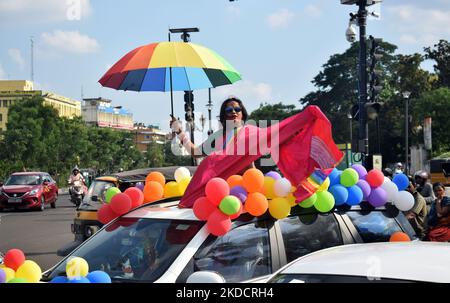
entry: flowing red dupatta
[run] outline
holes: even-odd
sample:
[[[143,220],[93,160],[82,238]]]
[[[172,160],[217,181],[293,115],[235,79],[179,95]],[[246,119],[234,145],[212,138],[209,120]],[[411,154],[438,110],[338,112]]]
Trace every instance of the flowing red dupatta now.
[[[242,171],[253,162],[269,152],[282,173],[297,189],[294,195],[298,201],[303,201],[315,192],[307,178],[316,170],[332,169],[342,160],[343,154],[337,147],[333,140],[330,122],[317,106],[307,106],[304,111],[267,128],[260,128],[255,126],[247,125],[241,129],[233,141],[229,143],[224,151],[214,152],[203,160],[194,175],[183,197],[180,202],[179,207],[191,208],[196,199],[205,195],[204,190],[206,183],[213,178],[218,177],[225,179]]]

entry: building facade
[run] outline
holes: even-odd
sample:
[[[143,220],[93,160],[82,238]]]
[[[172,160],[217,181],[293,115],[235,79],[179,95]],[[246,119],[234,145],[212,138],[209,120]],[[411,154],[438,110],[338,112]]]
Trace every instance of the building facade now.
[[[89,98],[84,100],[84,104],[82,107],[82,117],[86,124],[93,126],[102,127],[106,127],[116,129],[127,130],[132,131],[134,126],[133,119],[133,115],[128,110],[124,109],[120,106],[113,107],[111,103],[112,101],[108,99],[100,98]]]
[[[136,125],[133,131],[134,133],[135,145],[138,150],[143,153],[147,152],[148,145],[153,142],[160,144],[165,144],[169,135],[157,127],[146,127],[142,125]]]

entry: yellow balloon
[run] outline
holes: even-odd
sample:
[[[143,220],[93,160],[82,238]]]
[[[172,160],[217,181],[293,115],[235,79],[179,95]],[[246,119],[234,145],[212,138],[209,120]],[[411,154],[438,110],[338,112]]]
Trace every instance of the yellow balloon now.
[[[297,205],[295,196],[291,193],[286,197],[286,198],[288,202],[289,202],[291,207],[293,207]]]
[[[26,279],[29,283],[37,283],[41,280],[42,276],[42,271],[38,264],[33,261],[29,260],[26,260],[17,270],[15,274],[15,278],[22,278]]]
[[[282,219],[287,217],[290,213],[291,206],[289,202],[286,198],[277,197],[269,202],[269,211],[272,217],[273,217],[277,219]]]
[[[178,182],[180,190],[181,190],[181,194],[183,195],[187,188],[192,178],[193,177],[186,177],[184,178]]]
[[[173,181],[166,183],[164,189],[164,196],[165,198],[176,197],[182,196],[182,193],[179,184],[176,182]]]
[[[15,271],[12,269],[5,266],[1,269],[5,272],[6,276],[6,282],[15,278]]]
[[[294,193],[296,191],[296,187],[295,186],[291,186],[291,188],[290,193]]]
[[[89,271],[89,266],[87,262],[82,258],[78,257],[74,257],[69,260],[66,265],[66,274],[69,279],[79,277],[86,277]]]
[[[274,187],[275,182],[276,180],[271,177],[266,176],[265,178],[264,176],[264,186],[263,184],[264,192],[265,196],[269,199],[271,199],[275,198]]]
[[[323,182],[321,186],[319,186],[317,191],[324,191],[328,190],[328,189],[330,185],[330,179],[327,177],[324,182]]]

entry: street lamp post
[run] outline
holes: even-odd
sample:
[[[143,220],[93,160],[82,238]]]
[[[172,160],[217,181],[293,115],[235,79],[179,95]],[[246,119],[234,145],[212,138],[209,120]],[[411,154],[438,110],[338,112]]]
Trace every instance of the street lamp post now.
[[[405,100],[405,173],[407,176],[409,169],[409,98],[411,94],[411,92],[407,91],[403,91],[402,95]]]
[[[208,133],[207,131],[209,137],[213,132],[212,127],[212,107],[211,92],[211,88],[208,88],[209,99],[208,102],[207,106],[208,112],[209,126]]]

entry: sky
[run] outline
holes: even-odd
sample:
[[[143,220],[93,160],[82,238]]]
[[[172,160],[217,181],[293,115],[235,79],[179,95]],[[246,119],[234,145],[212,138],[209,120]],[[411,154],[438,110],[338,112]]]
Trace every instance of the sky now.
[[[0,0],[0,79],[31,79],[31,63],[30,36],[34,41],[34,74],[35,88],[51,91],[80,101],[82,93],[85,98],[105,97],[112,100],[115,106],[120,105],[132,112],[135,122],[160,125],[162,129],[167,130],[170,110],[170,94],[159,92],[125,92],[103,87],[97,82],[105,72],[124,55],[136,47],[160,41],[167,41],[169,28],[198,27],[201,31],[191,34],[191,41],[214,50],[228,60],[242,75],[242,80],[233,84],[212,89],[213,116],[217,115],[222,101],[230,95],[240,97],[250,112],[263,103],[284,103],[299,106],[298,100],[315,89],[311,81],[331,55],[343,52],[350,46],[345,37],[350,13],[357,10],[356,5],[341,5],[339,0],[236,0],[232,2],[225,0],[134,0],[120,1],[94,0]],[[450,40],[450,0],[385,0],[380,4],[369,7],[369,11],[375,11],[381,18],[368,20],[367,33],[398,46],[397,53],[410,54],[417,52],[423,53],[423,47],[432,46],[442,39]],[[202,111],[207,116],[208,89],[193,92],[197,119]],[[184,118],[183,92],[175,92],[175,114]],[[432,71],[432,62],[424,62],[424,68]],[[172,34],[172,41],[181,40],[178,35]]]

